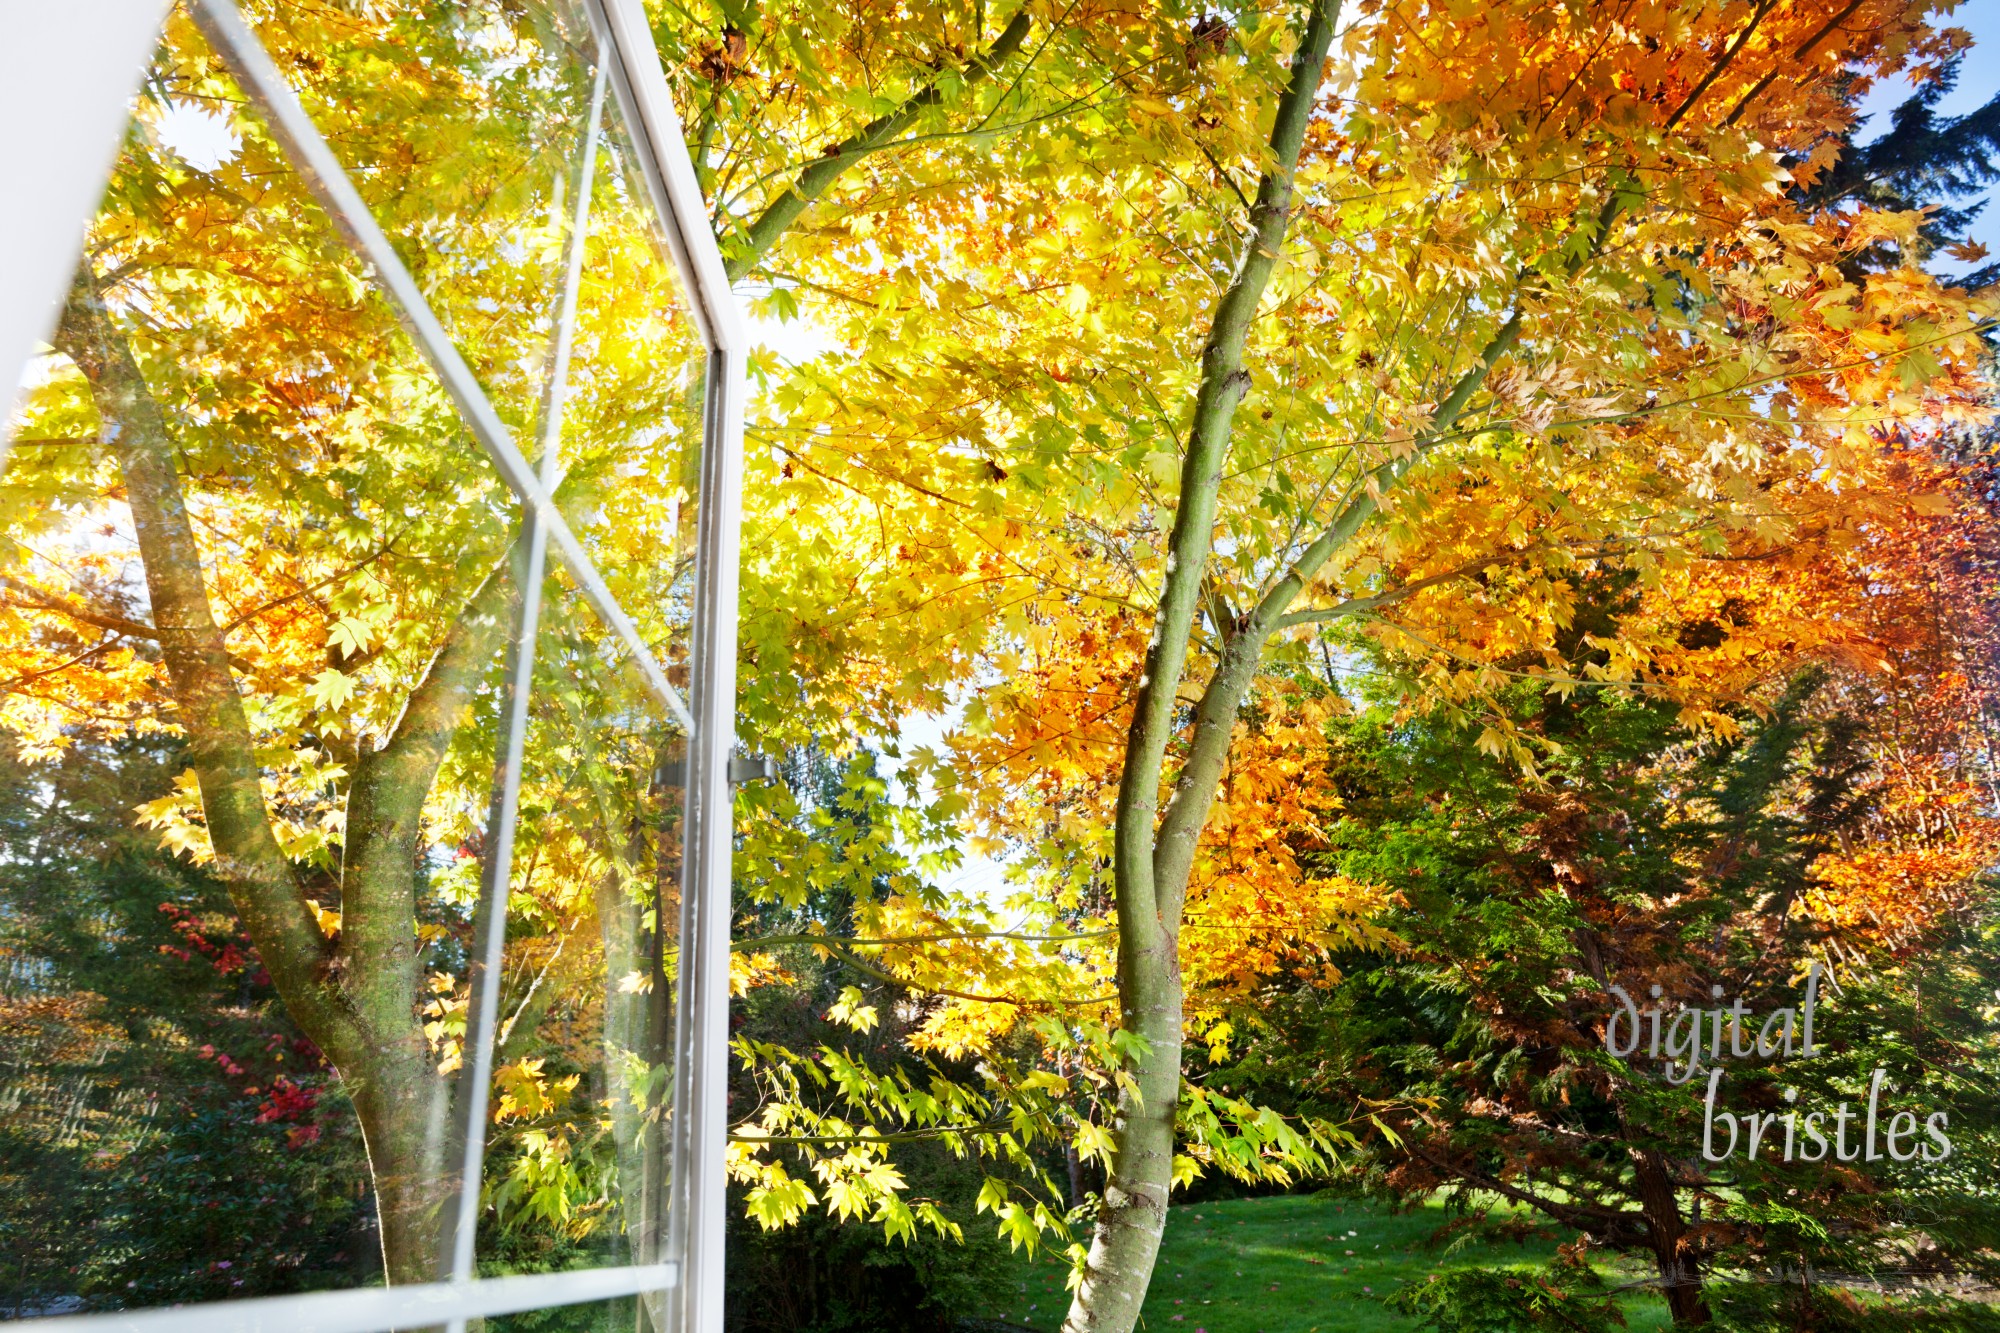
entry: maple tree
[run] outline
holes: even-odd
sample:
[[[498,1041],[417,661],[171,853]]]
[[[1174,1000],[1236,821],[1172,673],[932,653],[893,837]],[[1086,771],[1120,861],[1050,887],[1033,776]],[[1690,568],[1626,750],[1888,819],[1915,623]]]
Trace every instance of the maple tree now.
[[[1380,5],[1350,16],[1329,78],[1330,10],[1240,12],[1175,33],[1178,74],[1023,142],[1000,178],[930,192],[927,228],[871,214],[820,237],[796,286],[819,293],[845,354],[773,373],[774,539],[834,532],[869,544],[835,613],[748,621],[752,650],[837,666],[815,685],[827,708],[891,737],[911,707],[964,710],[947,754],[919,754],[911,768],[1032,860],[1052,926],[1116,931],[1116,959],[1076,938],[1077,987],[1115,978],[1125,1043],[1102,1070],[1117,1088],[1115,1116],[1076,1130],[1115,1161],[1071,1318],[1074,1328],[1129,1328],[1150,1271],[1171,1179],[1214,1151],[1178,1152],[1194,1116],[1181,1075],[1184,1030],[1220,1027],[1187,985],[1216,947],[1189,913],[1210,894],[1240,922],[1246,901],[1286,924],[1235,976],[1294,949],[1305,924],[1354,922],[1370,905],[1364,887],[1293,872],[1281,850],[1247,875],[1259,792],[1286,794],[1285,822],[1305,820],[1316,798],[1285,772],[1286,747],[1252,748],[1296,712],[1282,678],[1316,651],[1315,627],[1349,620],[1413,651],[1427,706],[1482,720],[1477,743],[1533,765],[1537,742],[1490,702],[1508,679],[1570,687],[1557,641],[1576,615],[1580,574],[1620,568],[1669,594],[1605,634],[1588,675],[1674,700],[1691,724],[1731,734],[1750,633],[1684,645],[1659,609],[1715,553],[1758,554],[1817,526],[1839,531],[1904,503],[1897,440],[1903,424],[1979,418],[1982,300],[1913,267],[1857,274],[1854,258],[1882,246],[1916,258],[1923,216],[1787,193],[1833,166],[1855,70],[1943,62],[1964,42],[1906,6],[1653,7],[1617,22],[1592,10]],[[989,1041],[1016,1013],[975,1008],[903,943],[896,973],[943,998],[937,1041]],[[986,617],[985,652],[966,653],[956,617]],[[949,226],[955,205],[982,225]]]

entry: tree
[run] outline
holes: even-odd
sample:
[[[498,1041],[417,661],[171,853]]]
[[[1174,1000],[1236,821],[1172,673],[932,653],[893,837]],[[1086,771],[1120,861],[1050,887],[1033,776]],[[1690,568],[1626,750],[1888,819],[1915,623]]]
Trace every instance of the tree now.
[[[1026,1022],[1043,1049],[927,1101],[861,1070],[850,1085],[863,1125],[914,1120],[1004,1156],[1032,1131],[1115,1160],[1075,1321],[1125,1328],[1144,1290],[1170,1179],[1204,1165],[1287,1172],[1336,1140],[1181,1083],[1187,975],[1235,986],[1288,958],[1366,934],[1367,887],[1317,877],[1258,828],[1325,815],[1324,791],[1294,790],[1316,740],[1313,696],[1291,685],[1321,623],[1360,619],[1426,644],[1429,698],[1493,723],[1486,745],[1534,754],[1492,699],[1509,669],[1550,675],[1580,569],[1673,580],[1707,549],[1869,511],[1890,458],[1884,423],[1967,415],[1980,305],[1909,270],[1851,281],[1843,262],[1922,228],[1913,215],[1787,199],[1820,133],[1844,116],[1837,71],[1940,59],[1954,46],[1901,9],[1658,6],[1631,24],[1519,4],[1468,17],[1416,4],[1351,16],[1329,81],[1339,16],[1323,4],[1201,16],[1108,3],[1070,10],[689,12],[657,25],[734,272],[767,276],[773,313],[819,301],[852,363],[761,367],[770,389],[746,580],[744,729],[766,744],[805,744],[816,729],[888,741],[912,712],[965,705],[955,743],[904,768],[934,794],[914,822],[1034,849],[1040,902],[1019,930],[937,892],[907,863],[854,913],[861,937],[821,947],[935,997],[912,1043],[989,1054]],[[140,140],[122,168],[63,335],[70,364],[37,398],[18,531],[75,538],[117,497],[134,506],[151,619],[133,614],[121,568],[88,540],[16,557],[11,722],[52,748],[74,727],[188,727],[193,781],[149,810],[166,835],[217,861],[289,1007],[356,1089],[397,1281],[426,1272],[438,1178],[424,1133],[452,1056],[459,982],[436,967],[466,917],[499,683],[493,670],[519,590],[497,488],[254,124],[238,116],[239,157],[198,171]],[[562,18],[530,9],[454,27],[308,6],[264,23],[520,433],[536,430],[547,358],[533,331],[551,303],[588,91]],[[546,673],[584,677],[541,716],[531,789],[550,872],[524,885],[524,1017],[568,976],[599,975],[576,1019],[628,1034],[666,958],[627,927],[669,902],[671,730],[625,706],[602,631],[572,618]],[[557,448],[565,510],[673,669],[695,396],[686,331],[618,170],[614,124],[586,259],[585,360]],[[1719,728],[1731,721],[1695,652],[1634,625],[1593,669],[1667,693]],[[768,898],[795,893],[783,797],[773,793],[744,856]],[[178,28],[152,102],[235,95]],[[549,1207],[607,1188],[555,1165],[580,1139],[548,1136]],[[1189,902],[1258,908],[1253,932],[1182,930]],[[997,1205],[1017,1235],[1060,1226],[1060,1206]],[[796,1200],[798,1186],[749,1143],[737,1168]],[[619,1109],[609,1153],[629,1155],[640,1121]],[[1226,782],[1231,837],[1203,843]],[[102,427],[109,452],[61,447]],[[896,860],[872,833],[859,859]]]
[[[1561,688],[1569,665],[1554,645],[1577,615],[1577,578],[1604,569],[1670,583],[1704,553],[1870,512],[1893,456],[1887,422],[1975,415],[1980,304],[1908,267],[1850,282],[1841,265],[1882,239],[1915,238],[1920,217],[1788,200],[1784,183],[1811,177],[1810,148],[1848,117],[1836,72],[1938,58],[1951,44],[1901,11],[1654,9],[1639,26],[1525,5],[1463,14],[1419,5],[1371,9],[1349,26],[1339,104],[1322,88],[1337,18],[1323,6],[1185,28],[1180,45],[1193,75],[1170,101],[1133,93],[1110,115],[1057,126],[1033,146],[1022,186],[961,192],[988,220],[974,237],[873,233],[821,249],[813,281],[851,309],[839,326],[886,388],[800,372],[779,393],[786,479],[815,467],[873,495],[899,526],[877,549],[895,576],[950,570],[999,628],[984,658],[865,657],[838,683],[886,714],[977,681],[957,758],[936,768],[1005,836],[1046,856],[1051,900],[1076,905],[1110,877],[1122,1031],[1113,1167],[1071,1326],[1129,1328],[1144,1292],[1175,1167],[1187,969],[1201,950],[1180,928],[1235,737],[1279,713],[1258,678],[1312,652],[1314,626],[1354,620],[1420,649],[1430,703],[1483,721],[1479,743],[1532,761],[1535,744],[1487,702],[1514,672]],[[1653,689],[1721,732],[1735,725],[1708,655],[1636,622],[1609,631],[1590,677]],[[1041,689],[1065,658],[1091,657],[1103,695]],[[994,540],[983,554],[919,536],[913,510]],[[916,653],[940,614],[907,622]]]
[[[1870,739],[1865,694],[1808,670],[1732,743],[1705,742],[1676,723],[1670,710],[1592,688],[1569,700],[1515,694],[1522,721],[1560,750],[1540,786],[1522,787],[1507,765],[1476,751],[1463,727],[1395,724],[1389,709],[1368,709],[1343,727],[1336,765],[1348,812],[1328,854],[1347,872],[1396,887],[1403,904],[1385,922],[1406,942],[1402,956],[1353,960],[1344,986],[1296,988],[1225,1079],[1245,1096],[1381,1106],[1386,1129],[1356,1162],[1369,1186],[1400,1200],[1449,1189],[1475,1222],[1491,1202],[1518,1204],[1610,1251],[1638,1253],[1653,1263],[1676,1323],[1784,1327],[1839,1315],[1841,1285],[1912,1270],[1942,1275],[1982,1272],[1994,1218],[1962,1192],[1961,1163],[1975,1159],[1994,1124],[1982,1018],[1993,983],[1976,942],[1990,929],[1992,816],[1967,807],[1968,778],[1927,772],[1915,817],[1906,783],[1910,736]],[[1876,1068],[1887,1070],[1882,1117],[1913,1106],[1948,1118],[1952,1158],[1861,1165],[1780,1155],[1781,1120],[1759,1156],[1726,1152],[1724,1115],[1825,1113],[1867,1102]],[[1732,1045],[1689,1080],[1632,1048],[1619,990],[1649,1010],[1717,1009],[1710,986],[1741,999],[1756,1021],[1799,1000],[1810,959],[1823,968],[1813,1059]],[[1928,867],[1929,892],[1905,876],[1893,916],[1873,912],[1877,880],[1854,884],[1844,867],[1885,855]]]
[[[738,926],[760,961],[747,970],[748,992],[734,1021],[740,1073],[730,1089],[733,1104],[755,1106],[782,1100],[815,1113],[799,1130],[825,1139],[825,1162],[839,1166],[814,1175],[828,1205],[822,1215],[787,1214],[785,1192],[758,1178],[738,1187],[744,1207],[731,1223],[728,1315],[731,1327],[749,1330],[921,1328],[944,1330],[995,1306],[1012,1289],[1002,1240],[975,1220],[979,1195],[993,1175],[1025,1177],[1031,1189],[1040,1164],[1022,1155],[994,1164],[987,1152],[966,1150],[963,1137],[918,1128],[899,1135],[893,1164],[874,1156],[843,1121],[858,1081],[849,1071],[865,1067],[904,1089],[979,1083],[966,1062],[922,1056],[910,1049],[911,1028],[921,1010],[892,979],[856,972],[847,958],[792,950],[781,968],[762,953],[775,939],[816,937],[838,944],[856,935],[850,880],[838,877],[792,901],[755,904]],[[788,764],[787,788],[806,804],[805,824],[815,844],[841,846],[867,838],[881,806],[870,798],[877,783],[865,756],[843,766],[814,754]],[[849,1186],[871,1178],[879,1189]]]

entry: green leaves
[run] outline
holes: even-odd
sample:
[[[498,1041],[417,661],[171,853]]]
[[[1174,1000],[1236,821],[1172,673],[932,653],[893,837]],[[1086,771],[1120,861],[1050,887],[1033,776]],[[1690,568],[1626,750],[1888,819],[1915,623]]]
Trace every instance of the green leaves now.
[[[307,687],[306,694],[319,708],[336,713],[354,696],[356,689],[355,679],[332,667],[327,667],[320,671]]]

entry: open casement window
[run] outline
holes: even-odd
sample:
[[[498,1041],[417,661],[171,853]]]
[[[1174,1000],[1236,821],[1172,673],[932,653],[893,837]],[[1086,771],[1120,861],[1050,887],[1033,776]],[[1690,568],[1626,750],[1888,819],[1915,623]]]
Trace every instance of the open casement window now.
[[[718,1330],[720,1322],[730,794],[743,339],[638,0],[458,0],[426,6],[90,0],[66,14],[0,18],[7,138],[24,218],[10,222],[2,367],[12,406],[0,444],[0,633],[9,647],[0,707],[0,1009],[0,1172],[12,1276],[6,1313],[72,1329],[461,1328],[476,1318],[542,1329]]]

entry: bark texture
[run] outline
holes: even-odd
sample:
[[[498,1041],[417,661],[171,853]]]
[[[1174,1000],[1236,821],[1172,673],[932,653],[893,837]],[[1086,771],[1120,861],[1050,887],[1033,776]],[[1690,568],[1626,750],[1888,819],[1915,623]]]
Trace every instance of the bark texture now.
[[[341,881],[342,930],[337,947],[321,933],[303,884],[275,838],[262,794],[254,740],[231,668],[231,657],[210,600],[201,552],[178,470],[173,432],[85,265],[72,288],[55,341],[86,377],[122,478],[139,543],[152,616],[215,852],[214,866],[288,1011],[333,1064],[355,1104],[375,1186],[385,1271],[391,1282],[425,1282],[435,1277],[446,1089],[427,1048],[418,1013],[422,976],[415,929],[422,808],[471,693],[504,640],[513,585],[498,572],[484,584],[448,635],[391,739],[354,759]]]
[[[1703,1296],[1700,1266],[1687,1242],[1689,1229],[1681,1216],[1676,1191],[1668,1163],[1654,1151],[1633,1152],[1637,1190],[1649,1230],[1657,1270],[1675,1327],[1694,1327],[1708,1324],[1712,1318]]]

